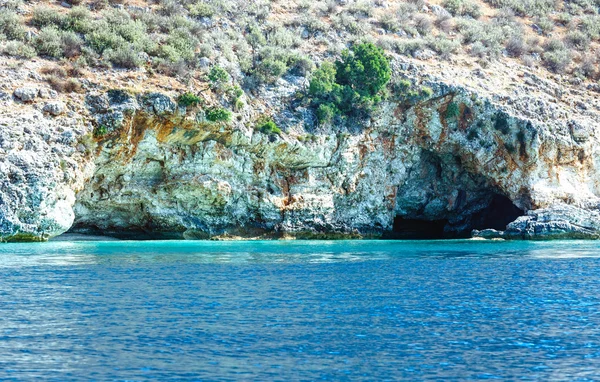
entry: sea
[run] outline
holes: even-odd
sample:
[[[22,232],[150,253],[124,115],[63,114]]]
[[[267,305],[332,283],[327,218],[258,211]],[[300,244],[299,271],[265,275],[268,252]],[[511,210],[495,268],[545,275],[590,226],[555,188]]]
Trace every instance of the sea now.
[[[492,380],[575,381],[600,380],[600,242],[588,241],[511,242],[507,241],[456,240],[446,241],[64,241],[0,245],[0,380],[106,381],[418,381],[425,380],[448,381]]]

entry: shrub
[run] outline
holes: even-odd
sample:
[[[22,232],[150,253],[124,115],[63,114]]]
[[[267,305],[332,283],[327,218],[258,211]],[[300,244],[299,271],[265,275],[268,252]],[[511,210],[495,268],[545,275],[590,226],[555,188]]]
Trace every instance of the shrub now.
[[[460,114],[460,110],[459,105],[455,102],[450,102],[447,106],[445,114],[446,119],[452,119],[457,118]]]
[[[288,69],[288,60],[290,59],[288,51],[278,48],[270,47],[266,47],[261,49],[255,56],[254,60],[254,64],[251,69],[249,74],[259,83],[266,83],[268,84],[273,83],[283,75],[285,74]]]
[[[427,35],[431,32],[433,25],[432,21],[431,20],[428,16],[422,14],[418,14],[414,17],[415,27],[421,35]]]
[[[265,134],[270,135],[279,135],[281,134],[281,130],[276,124],[270,117],[261,117],[257,122],[256,127],[255,125],[255,130],[258,130]]]
[[[206,17],[210,18],[211,17],[215,14],[215,9],[210,4],[202,3],[196,3],[188,6],[188,9],[190,16],[199,18]]]
[[[208,75],[208,78],[213,86],[215,87],[219,87],[226,83],[230,80],[230,76],[227,71],[219,66],[213,66],[210,71]]]
[[[397,17],[392,13],[388,12],[384,12],[379,19],[379,23],[381,27],[387,31],[394,33],[394,32],[398,32],[401,28],[400,24]]]
[[[200,104],[201,103],[201,99],[196,95],[192,93],[188,92],[180,95],[177,100],[179,105],[185,107],[192,106],[196,106]]]
[[[3,35],[10,40],[24,40],[26,33],[25,29],[21,23],[20,17],[15,13],[11,11],[0,10],[0,35]]]
[[[391,70],[389,62],[382,49],[377,47],[371,43],[366,43],[357,45],[352,48],[352,53],[347,50],[343,52],[341,61],[336,61],[336,82],[342,85],[350,86],[363,97],[375,97],[385,86],[389,81],[391,77]]]
[[[544,65],[548,67],[551,70],[558,73],[563,72],[571,62],[571,54],[562,41],[553,39],[548,41],[544,45],[544,49],[545,51],[542,56],[543,61]]]
[[[184,60],[180,60],[175,62],[167,61],[166,60],[155,59],[154,64],[158,72],[165,74],[165,75],[182,78],[187,78],[190,74],[190,70],[187,64]]]
[[[36,53],[35,49],[28,45],[20,41],[10,41],[5,46],[3,51],[6,55],[25,58],[30,58],[35,57]]]
[[[82,39],[74,32],[69,31],[67,32],[62,32],[61,36],[62,50],[64,57],[71,58],[77,56],[81,54],[82,46],[84,43]]]
[[[114,65],[118,67],[130,69],[134,69],[142,66],[144,62],[139,53],[133,46],[129,45],[130,46],[125,46],[119,47],[115,49],[107,49],[104,53],[104,57],[110,61]]]
[[[596,66],[597,58],[592,55],[586,55],[582,60],[579,70],[582,75],[588,78],[594,78],[596,75]]]
[[[322,124],[324,123],[328,123],[332,122],[335,117],[340,114],[340,112],[335,105],[329,103],[327,104],[323,104],[319,105],[316,111],[316,115],[318,122]]]
[[[226,90],[226,94],[228,98],[234,105],[237,104],[241,97],[244,93],[243,89],[239,86],[235,85],[237,86],[232,86],[227,88]]]
[[[218,107],[214,107],[209,109],[206,111],[206,119],[212,122],[228,122],[231,120],[232,114],[231,112],[223,108]]]
[[[63,54],[61,35],[60,31],[56,27],[52,26],[47,26],[42,28],[38,35],[34,39],[33,43],[36,50],[40,55],[45,55],[56,58],[61,58]]]
[[[448,10],[452,15],[457,16],[469,16],[475,19],[479,18],[481,15],[481,11],[478,4],[472,1],[468,0],[444,0],[442,4],[444,8]]]
[[[527,47],[523,40],[520,36],[515,36],[508,40],[506,44],[506,50],[509,56],[514,57],[521,57],[527,51]]]
[[[87,33],[91,31],[92,27],[92,17],[90,11],[86,7],[82,6],[78,6],[71,9],[63,22],[65,29],[80,33]]]
[[[54,26],[61,29],[64,25],[65,19],[63,15],[57,11],[47,6],[40,6],[35,8],[34,8],[31,20],[31,23],[35,26],[42,28],[46,26]]]
[[[172,62],[176,62],[182,60],[188,60],[193,58],[198,42],[190,33],[189,31],[183,28],[179,28],[170,32],[161,48],[161,56]]]
[[[571,31],[566,34],[565,38],[565,42],[570,46],[574,48],[579,50],[583,50],[587,49],[590,43],[590,39],[589,36],[580,31],[574,30],[576,31]]]
[[[427,45],[438,54],[441,58],[445,59],[449,59],[451,55],[460,49],[460,43],[457,41],[449,39],[444,37],[438,36],[438,37],[427,39]]]
[[[336,84],[336,69],[335,65],[329,62],[324,62],[319,69],[316,70],[313,74],[309,84],[309,94],[314,97],[321,97],[325,96],[333,91],[333,89]]]
[[[297,55],[290,58],[290,73],[301,76],[306,76],[312,72],[314,68],[314,63],[310,57],[301,55]]]
[[[351,52],[347,50],[342,53],[342,59],[334,64],[325,63],[314,73],[309,85],[309,93],[318,112],[317,118],[321,121],[328,120],[332,110],[335,114],[342,113],[348,115],[366,111],[373,105],[379,102],[381,98],[380,93],[387,84],[392,75],[388,60],[381,49],[370,43],[354,45]],[[320,105],[327,105],[321,109]]]
[[[46,80],[50,85],[53,89],[59,92],[64,93],[81,92],[81,83],[75,79],[71,78],[72,79],[63,79],[55,75],[51,75],[46,78]]]
[[[547,35],[554,30],[555,26],[554,22],[548,17],[544,16],[536,19],[536,24],[539,28],[542,34]]]
[[[600,15],[597,14],[593,15],[586,15],[582,17],[579,21],[579,27],[583,33],[591,39],[596,40],[600,38]]]
[[[114,50],[126,45],[125,39],[113,31],[111,29],[109,25],[105,22],[99,22],[94,24],[94,30],[90,34],[86,35],[87,42],[97,53],[102,54],[105,50],[110,49]]]

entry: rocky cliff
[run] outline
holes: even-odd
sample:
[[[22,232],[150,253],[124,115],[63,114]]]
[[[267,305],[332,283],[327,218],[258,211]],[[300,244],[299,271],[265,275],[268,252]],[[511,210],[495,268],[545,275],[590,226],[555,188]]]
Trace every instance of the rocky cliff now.
[[[0,120],[0,236],[4,240],[43,240],[69,230],[129,237],[205,239],[210,238],[461,237],[476,236],[518,239],[555,238],[596,238],[600,235],[598,109],[587,93],[558,96],[551,84],[526,71],[519,87],[499,88],[484,71],[442,72],[410,60],[395,58],[393,77],[433,89],[433,94],[414,99],[395,92],[366,120],[353,124],[318,126],[301,102],[295,102],[306,85],[304,78],[289,76],[247,98],[232,123],[207,122],[201,107],[179,107],[170,92],[150,92],[119,89],[90,91],[63,111],[62,106],[37,87],[28,100],[22,87],[11,97],[5,93]],[[258,117],[268,111],[284,130],[280,135],[254,130]],[[91,141],[92,125],[106,128]],[[217,98],[207,95],[207,102],[218,102]],[[590,100],[582,108],[579,99]]]

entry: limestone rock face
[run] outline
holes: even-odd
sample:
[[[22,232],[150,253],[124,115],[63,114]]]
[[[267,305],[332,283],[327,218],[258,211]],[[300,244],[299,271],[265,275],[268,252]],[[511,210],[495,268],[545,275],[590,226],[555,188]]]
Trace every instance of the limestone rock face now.
[[[203,108],[178,106],[174,99],[181,92],[139,92],[97,89],[81,95],[55,95],[38,83],[27,86],[31,74],[11,75],[0,93],[0,240],[45,240],[68,230],[132,237],[201,239],[294,237],[303,238],[378,237],[465,237],[474,236],[511,239],[600,238],[600,128],[599,103],[592,99],[585,110],[578,107],[583,96],[572,91],[569,97],[580,97],[571,105],[560,98],[564,92],[554,84],[530,74],[508,90],[502,90],[480,69],[469,73],[435,72],[398,59],[394,63],[394,78],[431,88],[431,92],[401,93],[396,88],[369,118],[354,122],[338,121],[329,127],[316,125],[313,113],[294,96],[308,85],[303,77],[285,77],[274,84],[243,95],[231,123],[207,122]],[[271,115],[283,132],[267,134],[254,129],[262,115]],[[206,105],[233,108],[225,96],[201,94]],[[51,101],[60,105],[55,111],[43,107]],[[478,84],[457,83],[462,77]]]
[[[65,118],[61,119],[48,118],[38,111],[30,109],[20,109],[12,104],[0,113],[0,241],[42,241],[67,231],[72,225],[74,218],[73,208],[76,191],[82,188],[84,179],[90,176],[93,169],[89,149],[82,145],[82,138],[86,133],[86,128],[77,121]]]
[[[75,228],[84,231],[184,238],[294,236],[298,237],[373,236],[400,234],[415,221],[435,222],[447,237],[469,236],[472,229],[479,236],[521,239],[565,237],[594,238],[600,233],[598,151],[597,116],[574,116],[566,123],[561,122],[564,111],[546,102],[520,102],[521,96],[499,102],[464,88],[433,80],[424,83],[433,89],[433,95],[413,101],[398,95],[387,100],[371,118],[357,126],[335,126],[307,129],[305,109],[289,107],[281,101],[303,85],[294,79],[262,94],[284,131],[283,135],[266,135],[252,128],[261,110],[258,106],[230,124],[202,122],[199,110],[177,108],[172,100],[161,94],[120,95],[98,94],[91,97],[90,108],[98,122],[109,126],[107,135],[100,139],[95,175],[78,197]]]

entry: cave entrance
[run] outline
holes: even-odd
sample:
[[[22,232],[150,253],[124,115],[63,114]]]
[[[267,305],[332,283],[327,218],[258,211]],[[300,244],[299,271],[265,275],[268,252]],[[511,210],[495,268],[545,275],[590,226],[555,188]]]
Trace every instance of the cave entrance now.
[[[470,238],[472,230],[494,229],[499,230],[505,230],[507,225],[515,220],[519,217],[524,215],[525,212],[519,208],[508,198],[500,194],[493,194],[487,207],[472,214],[466,216],[462,219],[451,223],[447,220],[430,220],[410,219],[400,216],[394,217],[393,230],[384,234],[383,238],[393,240],[430,240],[439,239]]]
[[[505,230],[507,225],[515,220],[519,217],[524,215],[525,211],[516,206],[510,199],[505,196],[498,194],[494,194],[490,203],[486,208],[476,213],[471,216],[471,229],[481,230],[486,229]]]
[[[397,240],[425,240],[442,239],[446,237],[444,234],[444,230],[449,221],[445,220],[439,220],[431,221],[412,219],[406,219],[400,216],[396,216],[394,220],[393,228],[392,232],[389,232],[384,235],[384,239]]]

